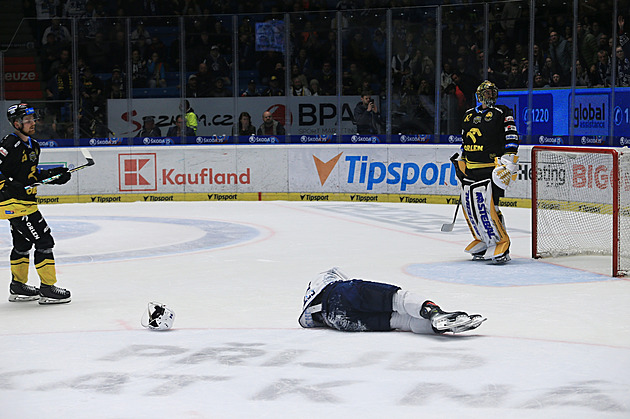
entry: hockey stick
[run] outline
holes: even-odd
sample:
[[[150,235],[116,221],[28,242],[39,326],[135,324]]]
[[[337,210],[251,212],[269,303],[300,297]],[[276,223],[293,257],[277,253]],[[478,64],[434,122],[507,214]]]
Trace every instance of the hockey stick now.
[[[450,232],[453,230],[461,203],[461,197],[458,201],[452,223],[447,223],[442,225],[441,230],[443,232]],[[458,171],[457,164],[454,160],[459,156],[457,153],[452,156],[451,156],[450,160]]]
[[[458,213],[461,203],[461,199],[460,199],[457,204],[455,213],[453,219],[452,223],[447,223],[442,225],[441,230],[443,232],[450,232],[453,230],[457,217]]]
[[[93,159],[89,150],[81,148],[80,150],[86,160],[86,163],[68,170],[69,173],[75,172],[90,166],[93,166],[95,163]],[[61,177],[63,174],[58,174],[51,177],[42,180],[30,185],[25,186],[25,190],[31,189],[40,185],[49,183]]]

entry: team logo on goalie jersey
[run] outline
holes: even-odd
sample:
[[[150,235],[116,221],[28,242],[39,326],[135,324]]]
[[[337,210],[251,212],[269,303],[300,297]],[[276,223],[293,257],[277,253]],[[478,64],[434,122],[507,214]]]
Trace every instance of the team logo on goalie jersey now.
[[[480,124],[482,120],[481,116],[475,116],[473,120],[473,124]]]
[[[488,111],[485,116],[484,118],[486,122],[488,122],[492,120],[493,116],[493,115],[492,111]]]

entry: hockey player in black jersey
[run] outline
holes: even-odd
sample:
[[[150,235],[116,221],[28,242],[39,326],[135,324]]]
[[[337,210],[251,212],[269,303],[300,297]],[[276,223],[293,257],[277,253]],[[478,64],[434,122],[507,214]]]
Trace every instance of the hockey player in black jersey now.
[[[298,321],[303,328],[326,327],[348,332],[371,331],[390,331],[394,330],[409,331],[420,334],[441,334],[446,332],[459,333],[477,328],[487,319],[478,314],[470,315],[464,312],[445,312],[433,302],[425,300],[418,295],[391,284],[347,277],[342,271],[335,267],[320,274],[309,283],[304,297],[302,311]]]
[[[8,107],[7,116],[15,132],[5,136],[0,143],[0,218],[9,220],[13,246],[10,256],[12,280],[11,279],[9,300],[14,302],[39,300],[39,304],[65,303],[70,302],[71,296],[69,291],[55,286],[56,281],[56,271],[53,253],[54,241],[49,227],[37,207],[36,186],[27,190],[24,187],[58,174],[62,176],[49,183],[62,184],[70,180],[71,175],[66,167],[57,167],[41,171],[37,167],[39,161],[40,147],[36,140],[31,137],[35,132],[36,116],[34,109],[27,104],[21,103]],[[41,284],[39,288],[27,284],[29,268],[29,254],[34,245],[34,262]]]
[[[463,119],[461,156],[457,163],[457,173],[462,186],[461,201],[465,216],[474,239],[464,250],[473,255],[473,260],[491,260],[498,265],[510,261],[509,251],[510,242],[501,212],[498,208],[499,199],[516,178],[518,166],[518,152],[519,139],[512,111],[508,107],[496,104],[498,89],[492,82],[484,81],[478,87],[476,93],[479,105],[466,111]]]

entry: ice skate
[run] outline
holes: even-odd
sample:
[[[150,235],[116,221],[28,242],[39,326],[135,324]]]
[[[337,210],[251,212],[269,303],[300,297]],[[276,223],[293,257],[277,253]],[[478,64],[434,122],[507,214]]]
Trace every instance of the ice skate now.
[[[506,263],[510,261],[511,259],[510,255],[509,257],[509,252],[505,252],[503,255],[493,258],[492,259],[492,263],[497,265],[501,265]]]
[[[456,328],[465,326],[471,324],[471,318],[464,312],[459,311],[457,312],[445,312],[438,306],[434,303],[430,301],[425,301],[422,306],[420,313],[421,317],[430,320],[433,330],[437,333],[443,333],[447,331],[452,331]]]
[[[458,333],[467,331],[472,330],[478,327],[487,319],[480,315],[477,314],[469,316],[470,322],[466,324],[455,327],[448,331],[454,333]]]
[[[39,304],[54,304],[67,303],[71,301],[71,294],[68,290],[51,285],[41,284],[39,291]]]
[[[12,279],[10,286],[10,294],[8,298],[9,302],[17,302],[32,301],[39,300],[40,296],[39,293],[39,289],[33,286],[28,285]]]

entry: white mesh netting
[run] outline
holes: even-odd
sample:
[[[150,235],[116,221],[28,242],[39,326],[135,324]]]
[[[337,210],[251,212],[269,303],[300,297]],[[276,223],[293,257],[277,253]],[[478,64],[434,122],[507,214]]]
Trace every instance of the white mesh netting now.
[[[536,165],[533,169],[537,173],[535,209],[537,226],[534,235],[538,256],[542,257],[584,254],[613,255],[613,193],[617,193],[619,197],[618,218],[619,222],[618,235],[618,260],[614,262],[621,271],[630,272],[630,153],[619,153],[619,183],[613,186],[613,161],[615,154],[589,152],[574,148],[562,150],[533,149],[536,156]]]

